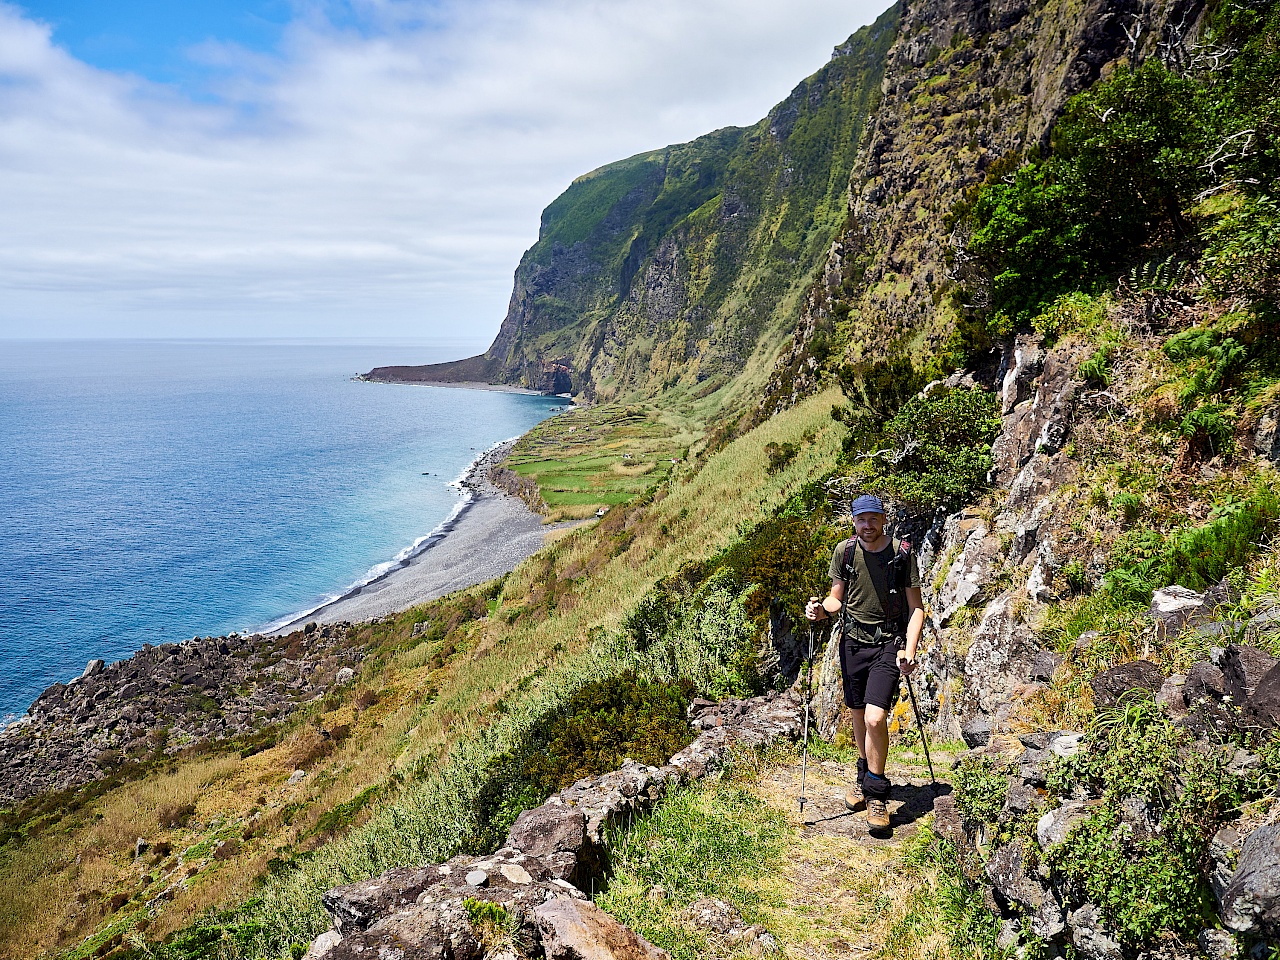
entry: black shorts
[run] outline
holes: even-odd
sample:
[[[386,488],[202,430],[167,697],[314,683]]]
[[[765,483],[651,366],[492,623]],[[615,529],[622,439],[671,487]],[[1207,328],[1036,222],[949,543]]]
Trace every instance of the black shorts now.
[[[864,709],[869,703],[888,711],[897,699],[900,677],[896,656],[898,651],[904,644],[904,638],[892,639],[879,646],[859,643],[859,632],[854,630],[853,635],[844,637],[840,646],[840,657],[845,705],[854,710]]]

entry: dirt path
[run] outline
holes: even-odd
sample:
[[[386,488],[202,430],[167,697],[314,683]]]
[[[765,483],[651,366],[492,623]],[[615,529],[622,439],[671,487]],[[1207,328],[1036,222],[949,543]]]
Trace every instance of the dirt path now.
[[[807,801],[801,821],[798,802],[802,777],[800,764],[778,766],[761,778],[760,784],[761,794],[779,809],[793,808],[793,822],[802,827],[804,834],[840,837],[869,848],[897,848],[917,832],[920,819],[932,811],[934,797],[928,777],[915,777],[910,770],[891,766],[888,772],[893,784],[889,806],[891,831],[890,835],[872,836],[867,831],[865,813],[847,811],[843,795],[855,776],[855,766],[829,760],[809,764],[806,788]],[[949,791],[949,785],[939,782],[938,791]]]
[[[935,797],[922,759],[907,751],[894,751],[887,772],[893,784],[890,804],[891,834],[876,836],[868,834],[864,811],[847,811],[843,794],[855,776],[856,764],[829,760],[809,761],[804,816],[798,810],[802,766],[797,758],[765,769],[753,787],[767,804],[784,813],[797,830],[779,879],[787,893],[787,905],[771,918],[770,929],[774,931],[786,957],[813,960],[894,955],[893,934],[920,882],[901,868],[902,859],[923,825],[929,823]],[[949,768],[950,755],[934,756],[935,771]],[[939,780],[937,794],[950,793],[950,784]]]

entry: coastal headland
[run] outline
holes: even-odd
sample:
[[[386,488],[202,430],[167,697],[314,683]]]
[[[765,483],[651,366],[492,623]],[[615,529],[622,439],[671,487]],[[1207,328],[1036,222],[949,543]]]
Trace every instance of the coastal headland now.
[[[453,381],[445,380],[417,379],[407,376],[396,375],[396,371],[409,371],[416,368],[400,367],[374,369],[369,373],[360,375],[352,379],[364,382],[377,383],[391,383],[409,385],[468,389],[536,396],[547,396],[545,392],[537,390],[478,380]]]

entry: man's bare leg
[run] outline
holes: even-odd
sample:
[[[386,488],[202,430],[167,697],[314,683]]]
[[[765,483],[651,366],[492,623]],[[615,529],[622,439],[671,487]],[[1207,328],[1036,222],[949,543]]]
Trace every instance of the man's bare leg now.
[[[865,709],[852,709],[851,712],[854,741],[860,756],[863,760],[867,760],[867,754],[865,745],[866,735]]]
[[[884,709],[869,703],[863,711],[855,711],[854,727],[856,732],[861,727],[860,740],[860,754],[866,758],[869,771],[879,776],[884,776],[888,745],[888,732],[887,715]]]
[[[854,740],[859,753],[859,769],[854,783],[850,786],[845,795],[845,803],[847,808],[852,811],[861,810],[865,805],[865,798],[863,794],[862,781],[863,774],[866,769],[866,756],[865,749],[866,729],[864,713],[863,709],[851,710]]]
[[[863,783],[863,790],[866,804],[868,829],[875,836],[891,828],[887,804],[889,797],[889,784],[884,775],[888,744],[888,727],[886,710],[871,704],[866,707],[863,721],[865,732],[864,740],[868,771]]]

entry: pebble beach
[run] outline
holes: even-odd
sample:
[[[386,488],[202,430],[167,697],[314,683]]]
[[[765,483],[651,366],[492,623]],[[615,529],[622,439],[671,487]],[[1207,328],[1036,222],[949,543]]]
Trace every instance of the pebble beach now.
[[[581,524],[581,520],[548,525],[521,500],[499,489],[487,480],[488,472],[508,455],[516,440],[510,440],[491,449],[478,459],[459,482],[468,497],[451,519],[440,526],[418,551],[373,581],[357,587],[321,607],[278,626],[275,633],[287,632],[306,622],[328,623],[365,621],[391,614],[507,573],[542,547],[548,532]]]

